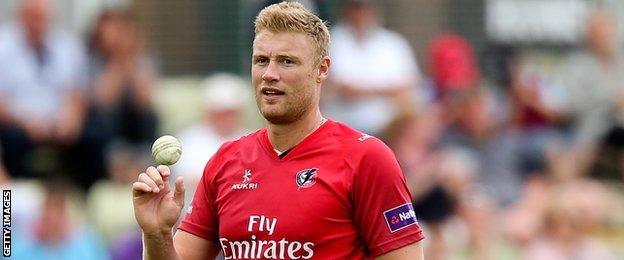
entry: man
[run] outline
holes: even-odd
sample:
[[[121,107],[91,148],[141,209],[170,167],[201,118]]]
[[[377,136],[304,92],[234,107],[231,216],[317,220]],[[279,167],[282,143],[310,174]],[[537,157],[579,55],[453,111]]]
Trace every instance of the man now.
[[[135,215],[144,235],[144,256],[149,259],[212,259],[221,250],[225,259],[363,259],[375,257],[379,259],[422,259],[422,234],[410,202],[410,196],[395,158],[390,150],[379,140],[358,132],[338,122],[324,119],[319,110],[320,89],[327,77],[330,65],[328,54],[329,34],[324,22],[297,3],[281,3],[266,8],[257,16],[252,61],[252,81],[259,110],[268,123],[267,128],[223,145],[207,164],[191,206],[177,233],[173,236],[171,230],[178,219],[183,203],[184,186],[181,178],[177,178],[174,191],[169,190],[168,178],[171,173],[166,166],[150,167],[133,183]]]
[[[14,177],[32,177],[33,174],[28,166],[29,158],[35,148],[43,146],[67,147],[75,144],[80,137],[85,111],[84,98],[81,88],[84,83],[84,57],[83,48],[77,40],[70,35],[51,27],[52,6],[49,0],[23,0],[19,7],[19,22],[14,23],[0,28],[0,137],[3,150],[8,151],[3,156],[8,172]]]
[[[220,147],[225,142],[235,140],[242,136],[251,132],[244,129],[241,123],[243,119],[245,106],[251,101],[249,83],[236,75],[221,73],[210,76],[201,83],[204,96],[202,113],[198,121],[178,132],[177,136],[184,145],[184,155],[173,169],[188,181],[187,177],[199,179],[206,163],[210,158]]]
[[[333,95],[327,95],[323,102],[325,111],[333,117],[347,123],[355,129],[375,135],[380,134],[395,116],[403,110],[411,110],[414,103],[412,96],[419,77],[418,66],[408,42],[399,34],[384,28],[379,24],[373,0],[348,0],[344,5],[344,19],[332,29],[331,51],[332,55],[332,74],[329,81],[329,89],[334,91]]]
[[[245,111],[245,107],[250,101],[250,88],[248,82],[235,75],[224,73],[220,73],[210,76],[201,83],[204,93],[203,112],[199,121],[181,130],[177,136],[184,145],[184,155],[172,169],[176,175],[184,177],[186,186],[196,187],[202,176],[202,173],[207,161],[213,156],[224,142],[235,140],[251,131],[244,129],[241,124]],[[194,193],[195,189],[186,189],[187,203]]]
[[[615,16],[605,9],[596,9],[590,11],[587,18],[585,32],[586,48],[570,57],[566,73],[566,82],[568,86],[569,104],[568,110],[573,120],[574,132],[578,143],[585,149],[590,148],[598,143],[601,138],[613,127],[618,116],[620,100],[624,91],[624,61],[619,50],[619,44],[617,22]]]
[[[574,139],[574,151],[579,158],[575,161],[578,169],[586,169],[590,167],[594,156],[603,143],[616,149],[623,138],[620,130],[624,124],[624,59],[620,50],[617,18],[609,10],[602,8],[589,10],[585,27],[585,38],[586,44],[585,49],[572,55],[566,63],[565,80],[568,99],[565,111],[571,122],[572,132]],[[606,152],[601,152],[601,158],[611,157]],[[613,157],[614,161],[619,160]]]

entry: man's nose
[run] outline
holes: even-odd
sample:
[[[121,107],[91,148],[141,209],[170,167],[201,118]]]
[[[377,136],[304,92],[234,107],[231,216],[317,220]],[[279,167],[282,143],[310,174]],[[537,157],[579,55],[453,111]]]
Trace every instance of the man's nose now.
[[[279,72],[277,66],[278,65],[274,62],[269,62],[268,66],[267,67],[262,76],[262,80],[268,82],[279,81]]]

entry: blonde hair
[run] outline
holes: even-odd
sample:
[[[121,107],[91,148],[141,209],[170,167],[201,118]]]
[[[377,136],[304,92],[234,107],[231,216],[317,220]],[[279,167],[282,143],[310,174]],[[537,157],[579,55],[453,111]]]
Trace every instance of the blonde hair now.
[[[328,28],[324,21],[314,14],[306,9],[302,4],[295,2],[283,2],[271,5],[264,8],[258,15],[255,20],[255,35],[264,30],[267,30],[274,33],[285,32],[289,32],[304,33],[311,39],[316,49],[316,61],[319,62],[325,56],[329,55],[330,36]]]

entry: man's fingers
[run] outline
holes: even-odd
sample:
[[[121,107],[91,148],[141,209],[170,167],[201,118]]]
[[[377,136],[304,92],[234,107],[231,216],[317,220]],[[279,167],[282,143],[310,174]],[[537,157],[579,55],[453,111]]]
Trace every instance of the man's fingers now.
[[[169,177],[171,174],[170,168],[168,166],[164,165],[158,165],[156,168],[160,173],[163,177],[164,178]]]
[[[168,192],[170,190],[169,183],[169,177],[171,176],[171,172],[169,167],[165,165],[160,165],[156,167],[157,171],[159,172],[163,179],[164,184],[164,188],[163,189]]]
[[[158,171],[155,167],[151,166],[147,168],[146,173],[158,186],[161,189],[165,188],[164,187],[163,177],[161,177],[161,172]]]
[[[135,194],[140,193],[147,193],[152,191],[152,189],[146,184],[142,182],[136,181],[138,182],[134,182],[132,186]]]
[[[179,176],[176,180],[175,182],[174,199],[177,204],[181,207],[183,207],[184,203],[185,188],[182,176]]]
[[[153,192],[158,193],[160,190],[154,180],[153,180],[145,173],[141,173],[140,175],[139,173],[138,181],[144,183],[149,186],[152,190]]]

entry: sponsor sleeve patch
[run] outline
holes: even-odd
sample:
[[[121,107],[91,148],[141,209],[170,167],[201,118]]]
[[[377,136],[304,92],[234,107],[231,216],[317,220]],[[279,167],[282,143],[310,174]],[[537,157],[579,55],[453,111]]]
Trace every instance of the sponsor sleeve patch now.
[[[417,223],[415,212],[411,203],[407,203],[402,205],[401,205],[388,210],[383,213],[386,222],[391,232],[395,232],[402,229]]]

